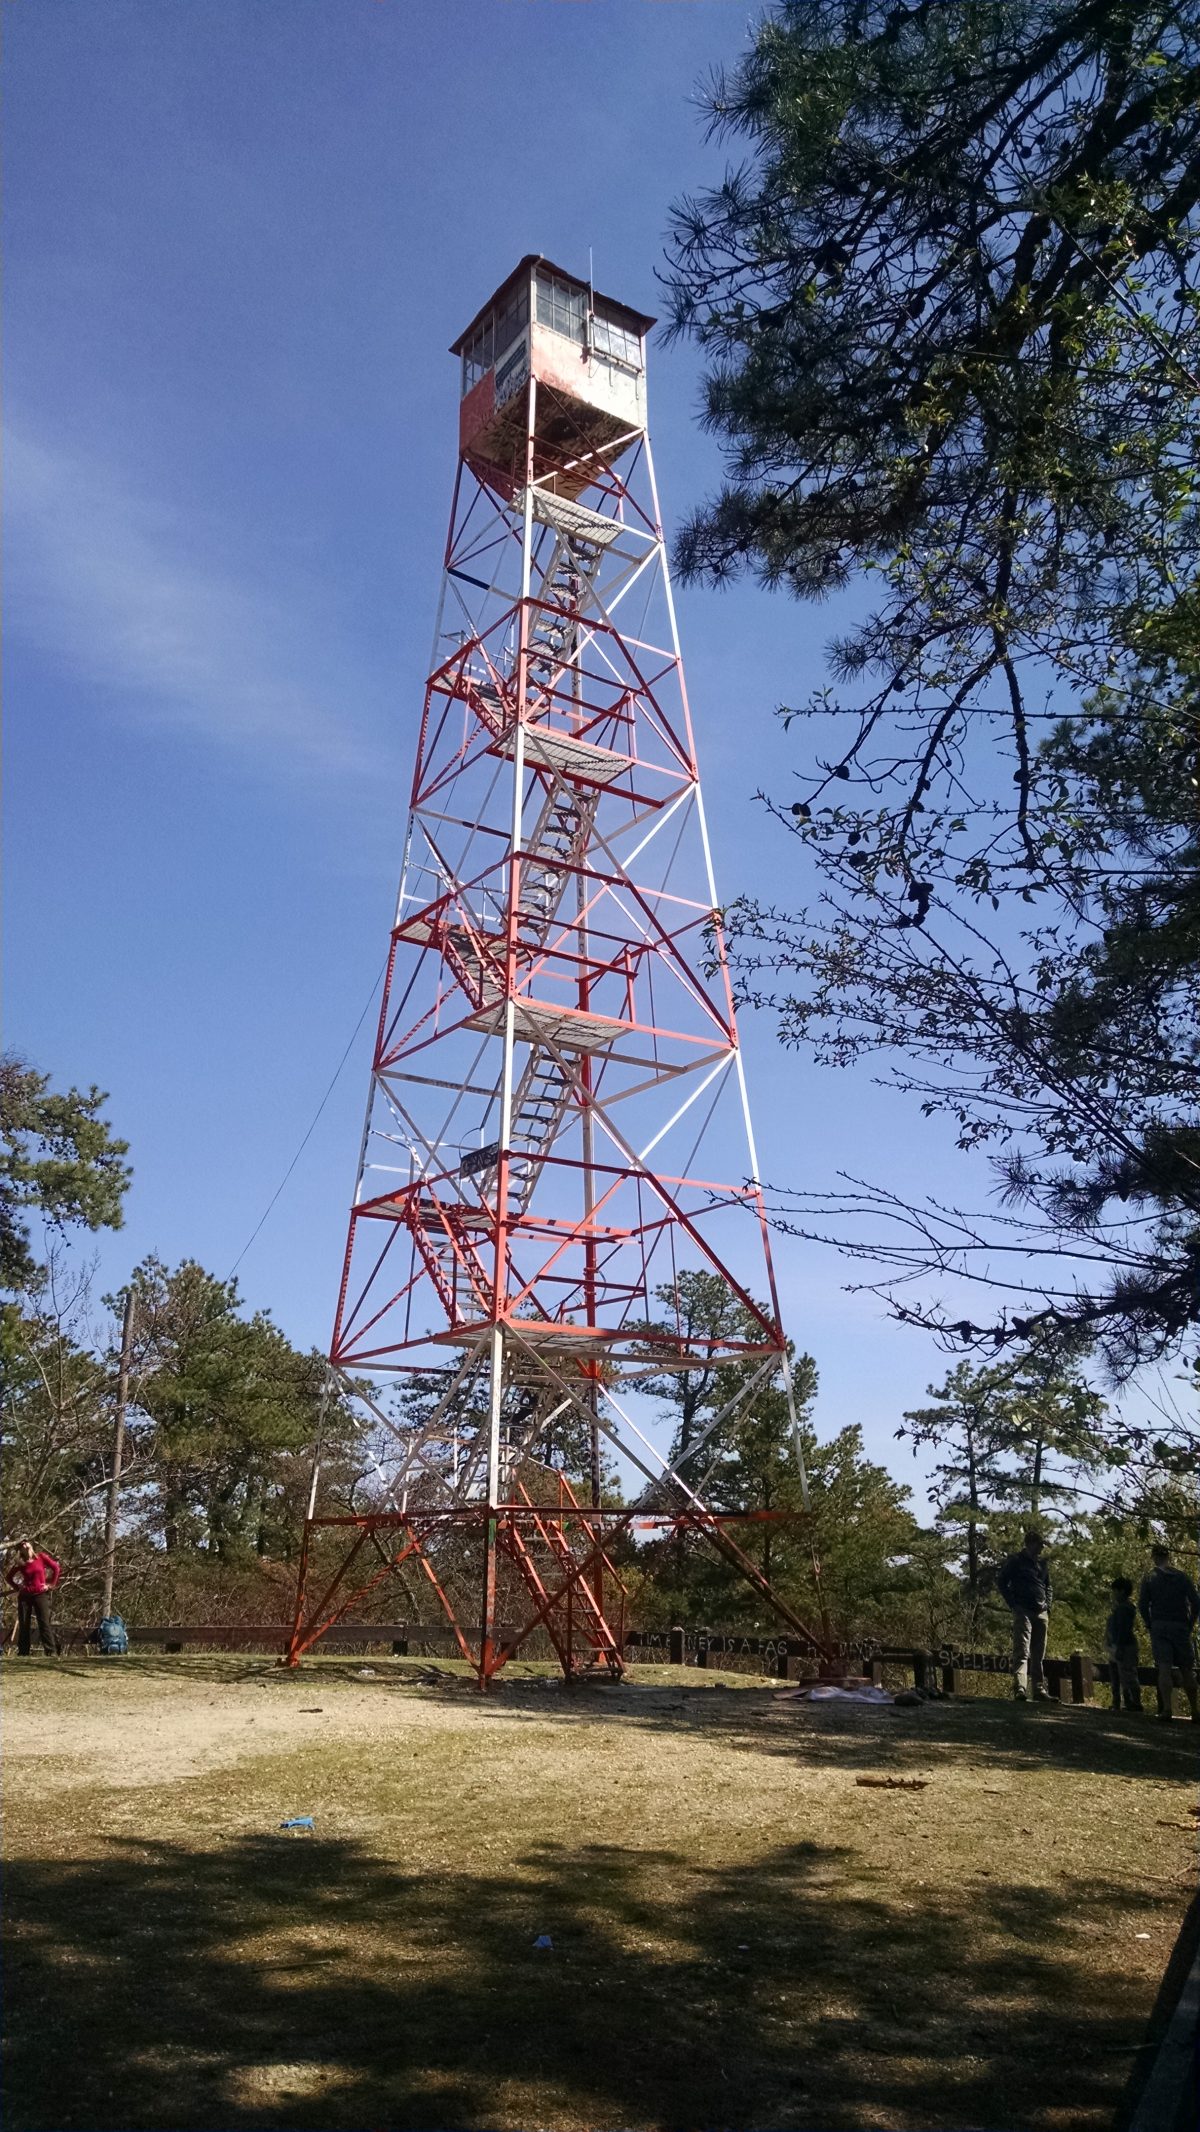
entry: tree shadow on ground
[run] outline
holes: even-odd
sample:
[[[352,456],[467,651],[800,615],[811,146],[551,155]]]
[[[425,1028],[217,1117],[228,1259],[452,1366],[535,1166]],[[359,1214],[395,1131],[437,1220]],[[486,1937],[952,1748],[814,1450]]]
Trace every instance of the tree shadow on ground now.
[[[36,1648],[27,1663],[6,1652],[2,1673],[10,1686],[24,1676],[34,1679],[52,1669],[54,1679],[72,1678],[99,1685],[123,1679],[227,1684],[254,1680],[285,1692],[299,1684],[311,1689],[314,1682],[357,1682],[367,1674],[398,1687],[418,1687],[423,1673],[438,1672],[457,1693],[478,1695],[476,1677],[465,1669],[452,1674],[443,1659],[412,1656],[401,1660],[374,1648],[320,1657],[295,1669],[284,1666],[280,1658],[255,1650],[220,1650],[190,1649],[175,1653],[147,1648],[117,1656],[91,1655],[66,1651],[48,1664]],[[524,1686],[535,1670],[531,1663],[519,1662],[502,1679]],[[538,1680],[549,1670],[544,1664],[538,1668]]]
[[[374,1654],[366,1662],[360,1657],[322,1660],[319,1666],[290,1670],[267,1658],[193,1657],[141,1658],[139,1672],[170,1678],[225,1684],[256,1683],[285,1697],[343,1684],[464,1704],[486,1717],[499,1714],[573,1726],[583,1719],[669,1731],[704,1731],[744,1751],[872,1766],[967,1753],[981,1766],[1058,1768],[1069,1773],[1194,1780],[1200,1733],[1179,1717],[1170,1729],[1153,1721],[1151,1692],[1142,1715],[1115,1713],[1104,1705],[1017,1704],[1004,1697],[959,1697],[906,1705],[807,1704],[785,1688],[737,1688],[697,1683],[686,1671],[675,1684],[609,1683],[602,1675],[566,1683],[557,1673],[516,1668],[502,1672],[482,1696],[471,1673],[448,1674],[437,1661],[393,1660]],[[431,1685],[423,1668],[442,1674]]]
[[[255,1684],[288,1700],[345,1685],[377,1693],[447,1700],[478,1711],[482,1720],[498,1716],[575,1727],[583,1720],[669,1733],[707,1734],[738,1750],[845,1767],[904,1768],[946,1757],[997,1770],[1052,1768],[1066,1772],[1195,1782],[1200,1731],[1180,1718],[1168,1729],[1150,1716],[1113,1713],[1100,1702],[1077,1707],[1057,1703],[1020,1705],[998,1697],[961,1697],[911,1706],[804,1703],[784,1688],[729,1688],[697,1683],[686,1671],[675,1684],[608,1683],[602,1678],[567,1684],[558,1676],[506,1670],[483,1696],[471,1674],[450,1675],[435,1661],[345,1658],[289,1670],[270,1658],[239,1654],[138,1655],[135,1677],[220,1686]],[[55,1662],[54,1677],[79,1676],[95,1685],[119,1680],[122,1661]],[[443,1674],[433,1685],[420,1677],[427,1665]]]
[[[750,1869],[698,1867],[686,1849],[536,1846],[513,1866],[417,1875],[376,1856],[360,1842],[283,1836],[214,1841],[194,1848],[170,1841],[107,1840],[86,1860],[34,1859],[9,1866],[9,2132],[237,2132],[256,2127],[451,2132],[488,2127],[822,2128],[987,2128],[1105,2127],[1142,2032],[1114,1959],[1092,1968],[1084,1932],[1119,1936],[1129,1897],[1103,1880],[1056,1889],[990,1887],[942,1893],[920,1908],[833,1844],[782,1845]]]
[[[944,1757],[991,1769],[1052,1768],[1074,1773],[1195,1782],[1200,1733],[1185,1721],[1162,1727],[1150,1715],[1114,1714],[1098,1706],[1023,1705],[983,1698],[937,1701],[915,1706],[805,1703],[784,1690],[640,1689],[635,1686],[559,1688],[553,1697],[524,1682],[496,1699],[480,1699],[484,1714],[515,1714],[570,1725],[584,1717],[669,1732],[704,1732],[735,1748],[818,1764],[828,1761],[844,1766],[897,1767]]]

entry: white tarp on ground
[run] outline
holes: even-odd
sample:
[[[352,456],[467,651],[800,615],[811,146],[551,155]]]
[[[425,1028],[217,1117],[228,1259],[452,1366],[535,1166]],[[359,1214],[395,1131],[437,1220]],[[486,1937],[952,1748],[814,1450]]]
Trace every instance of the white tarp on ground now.
[[[807,1688],[800,1689],[787,1698],[795,1700],[828,1701],[838,1700],[871,1704],[891,1704],[894,1700],[893,1693],[881,1687],[867,1686],[848,1688],[822,1684]]]

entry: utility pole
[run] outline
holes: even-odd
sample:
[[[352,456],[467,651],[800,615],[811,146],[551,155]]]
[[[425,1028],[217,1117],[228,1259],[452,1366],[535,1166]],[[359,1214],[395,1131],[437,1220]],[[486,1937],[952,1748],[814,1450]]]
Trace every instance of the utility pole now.
[[[108,1617],[112,1608],[119,1492],[122,1470],[125,1428],[135,1311],[135,1292],[132,1285],[127,1293],[124,1312],[111,1471],[107,1500],[103,1591],[100,1618]]]

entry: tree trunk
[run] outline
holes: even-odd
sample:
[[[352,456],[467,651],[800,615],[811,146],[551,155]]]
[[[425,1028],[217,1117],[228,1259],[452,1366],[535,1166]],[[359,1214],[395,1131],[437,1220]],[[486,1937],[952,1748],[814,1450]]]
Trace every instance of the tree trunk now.
[[[978,1474],[976,1454],[972,1436],[968,1431],[967,1438],[968,1517],[967,1538],[968,1589],[973,1609],[977,1605],[979,1592],[979,1561],[978,1516],[980,1507],[978,1491]]]
[[[164,1476],[163,1534],[165,1551],[169,1554],[177,1552],[180,1544],[180,1522],[184,1508],[178,1472],[176,1468],[167,1467]]]

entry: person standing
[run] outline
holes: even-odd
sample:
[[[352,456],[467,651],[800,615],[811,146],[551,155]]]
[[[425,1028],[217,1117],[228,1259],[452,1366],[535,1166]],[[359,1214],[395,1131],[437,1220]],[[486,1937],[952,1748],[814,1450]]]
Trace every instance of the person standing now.
[[[1026,1532],[1022,1549],[1008,1558],[997,1575],[997,1588],[1013,1614],[1013,1694],[1017,1700],[1027,1700],[1031,1684],[1035,1700],[1050,1700],[1043,1669],[1052,1596],[1050,1573],[1044,1557],[1044,1538],[1032,1528]]]
[[[51,1627],[49,1592],[55,1589],[61,1578],[61,1565],[51,1554],[35,1550],[29,1539],[18,1542],[18,1560],[8,1569],[6,1581],[18,1594],[18,1655],[30,1656],[32,1623],[36,1613],[43,1651],[49,1655],[57,1655],[57,1646]]]
[[[1178,1668],[1193,1722],[1200,1722],[1194,1632],[1200,1609],[1200,1594],[1187,1574],[1171,1565],[1169,1548],[1160,1542],[1151,1548],[1153,1567],[1142,1580],[1139,1593],[1138,1608],[1150,1634],[1151,1654],[1158,1674],[1159,1721],[1171,1722],[1173,1714],[1174,1670]]]
[[[1140,1653],[1137,1638],[1137,1612],[1132,1600],[1133,1585],[1129,1578],[1120,1575],[1111,1582],[1112,1609],[1106,1622],[1105,1641],[1111,1667],[1112,1703],[1113,1710],[1142,1711],[1142,1702],[1139,1675]]]

